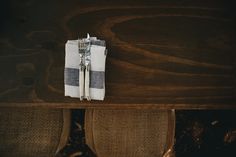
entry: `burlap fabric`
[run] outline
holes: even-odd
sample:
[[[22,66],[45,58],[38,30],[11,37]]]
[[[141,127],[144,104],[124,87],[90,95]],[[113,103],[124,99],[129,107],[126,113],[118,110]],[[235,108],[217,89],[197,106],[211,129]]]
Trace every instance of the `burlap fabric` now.
[[[25,108],[1,108],[0,111],[0,156],[3,157],[54,157],[56,152],[65,142],[60,141],[63,139],[66,140],[66,136],[65,131],[63,127],[65,127],[65,115],[68,119],[69,114],[65,114],[64,110],[60,109],[47,109]]]
[[[86,142],[92,150],[96,153],[98,157],[160,157],[164,155],[173,145],[174,141],[174,137],[175,119],[174,111],[160,110],[110,110],[91,109],[87,110],[86,109],[85,122]]]

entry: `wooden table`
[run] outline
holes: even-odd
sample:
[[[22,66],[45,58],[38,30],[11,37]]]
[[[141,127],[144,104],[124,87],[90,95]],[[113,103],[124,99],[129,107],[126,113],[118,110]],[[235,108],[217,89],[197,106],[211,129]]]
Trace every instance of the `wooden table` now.
[[[133,108],[186,109],[226,109],[236,107],[236,79],[235,28],[235,12],[232,12],[230,3],[224,1],[215,3],[204,1],[182,3],[177,1],[175,3],[167,1],[160,2],[138,1],[131,1],[107,2],[103,1],[95,2],[90,2],[77,1],[69,3],[51,1],[46,3],[30,0],[6,5],[1,27],[0,44],[0,106],[9,106],[16,107],[34,106],[60,108]],[[106,94],[105,101],[82,102],[78,99],[64,97],[64,48],[66,40],[86,36],[86,32],[105,40],[109,51],[106,64]]]

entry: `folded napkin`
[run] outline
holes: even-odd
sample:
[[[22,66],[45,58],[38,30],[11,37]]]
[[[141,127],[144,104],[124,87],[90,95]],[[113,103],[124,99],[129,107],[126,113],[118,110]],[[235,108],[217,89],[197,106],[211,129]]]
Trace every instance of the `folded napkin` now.
[[[90,45],[90,63],[89,74],[85,72],[85,76],[84,75],[80,75],[80,70],[81,66],[80,64],[81,60],[79,52],[80,50],[78,46],[80,41],[76,40],[68,40],[65,46],[65,67],[64,74],[65,92],[65,96],[68,96],[76,98],[80,98],[84,96],[88,93],[90,98],[90,99],[97,100],[104,100],[105,94],[105,66],[106,56],[107,52],[104,40],[100,40],[95,37],[87,37],[89,38],[85,38],[89,41]],[[89,83],[90,84],[86,83],[86,77],[88,77]],[[84,76],[84,77],[80,78],[80,76]],[[86,86],[90,87],[86,89]],[[85,88],[85,90],[81,90],[81,88],[83,89]]]

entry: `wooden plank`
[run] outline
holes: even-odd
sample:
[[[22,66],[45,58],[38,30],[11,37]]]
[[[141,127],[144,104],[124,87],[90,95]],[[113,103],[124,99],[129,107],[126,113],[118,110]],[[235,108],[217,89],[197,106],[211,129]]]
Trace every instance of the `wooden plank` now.
[[[168,109],[185,110],[217,110],[222,109],[226,110],[231,109],[236,109],[235,104],[209,104],[211,103],[205,104],[160,104],[144,103],[128,104],[122,103],[124,104],[108,103],[98,103],[94,102],[90,103],[81,103],[77,102],[75,103],[0,103],[0,107],[6,107],[23,108],[27,107],[46,108],[56,108],[75,109],[98,109],[96,108],[103,109],[157,109],[164,110]]]
[[[0,106],[38,106],[80,108],[92,107],[145,108],[213,108],[234,108],[236,100],[235,89],[235,49],[233,45],[235,42],[234,17],[225,3],[190,2],[183,5],[176,3],[167,3],[138,1],[132,6],[123,1],[115,3],[89,3],[76,2],[69,4],[57,3],[55,10],[51,10],[53,2],[47,4],[32,2],[31,7],[23,4],[15,10],[10,10],[11,14],[6,20],[6,27],[3,27],[4,33],[0,35],[0,46],[1,50],[0,61]],[[105,101],[80,102],[79,99],[64,97],[63,92],[64,76],[64,45],[66,40],[84,36],[88,33],[106,40],[109,51],[106,66],[106,96]],[[41,12],[43,7],[46,12]],[[135,3],[130,0],[129,4]]]

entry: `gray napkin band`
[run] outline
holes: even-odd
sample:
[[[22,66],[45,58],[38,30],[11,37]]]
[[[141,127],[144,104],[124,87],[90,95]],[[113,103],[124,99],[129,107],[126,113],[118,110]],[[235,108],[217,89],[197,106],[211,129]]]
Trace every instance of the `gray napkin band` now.
[[[104,87],[105,76],[105,72],[101,71],[90,71],[90,88],[92,88],[103,89]],[[71,68],[65,68],[64,75],[65,81],[65,85],[75,86],[79,86],[79,69]]]
[[[106,44],[104,40],[91,40],[90,43],[91,41],[91,45],[103,46],[106,47]]]
[[[105,40],[90,40],[90,44],[93,45],[101,46],[106,47],[106,43]],[[66,42],[68,43],[66,44],[74,44],[72,45],[76,44],[77,46],[78,42],[77,44],[78,40],[70,40]]]

